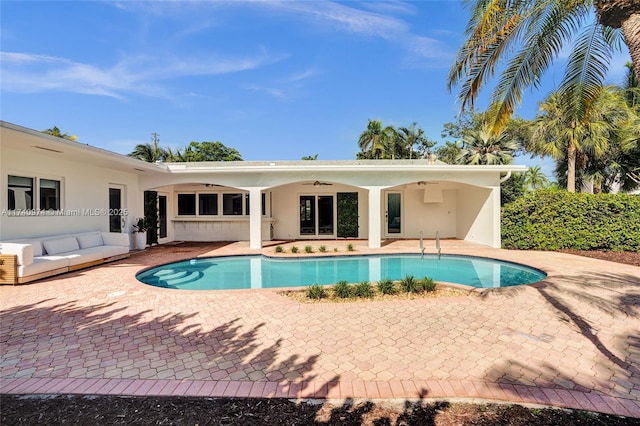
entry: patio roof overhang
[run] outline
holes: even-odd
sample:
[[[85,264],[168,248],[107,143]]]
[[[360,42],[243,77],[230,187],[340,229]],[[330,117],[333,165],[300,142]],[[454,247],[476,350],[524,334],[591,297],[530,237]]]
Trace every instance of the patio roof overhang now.
[[[447,181],[465,183],[478,186],[498,186],[502,175],[527,171],[527,167],[520,165],[479,165],[475,166],[438,163],[434,164],[428,160],[337,160],[335,161],[254,161],[220,162],[169,163],[165,164],[169,173],[144,180],[143,186],[151,188],[192,182],[207,183],[243,188],[256,187],[268,188],[298,182],[319,180],[362,187],[389,187],[419,181]]]

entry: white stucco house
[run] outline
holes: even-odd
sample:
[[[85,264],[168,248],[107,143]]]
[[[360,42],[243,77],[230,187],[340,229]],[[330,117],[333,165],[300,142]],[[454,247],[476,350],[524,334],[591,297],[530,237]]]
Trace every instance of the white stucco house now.
[[[264,161],[151,164],[81,143],[54,137],[7,122],[0,122],[0,241],[95,231],[130,232],[136,218],[143,216],[143,195],[146,190],[158,193],[159,243],[175,241],[249,241],[251,249],[258,249],[268,240],[359,238],[368,240],[369,247],[378,248],[385,239],[425,237],[455,238],[493,247],[500,247],[500,182],[512,173],[526,171],[526,166],[459,166],[424,160]]]

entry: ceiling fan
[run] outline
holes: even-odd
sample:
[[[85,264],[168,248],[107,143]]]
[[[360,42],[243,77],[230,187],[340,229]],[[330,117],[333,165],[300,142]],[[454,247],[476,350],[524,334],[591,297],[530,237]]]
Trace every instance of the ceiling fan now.
[[[306,183],[301,184],[304,185],[313,185],[314,187],[318,187],[326,185],[329,185],[327,186],[334,185],[331,183],[318,181],[316,180],[317,181]]]

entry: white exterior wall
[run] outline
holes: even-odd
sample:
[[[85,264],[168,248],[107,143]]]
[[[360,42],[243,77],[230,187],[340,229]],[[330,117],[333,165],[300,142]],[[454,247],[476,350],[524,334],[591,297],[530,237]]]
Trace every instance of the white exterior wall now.
[[[8,207],[8,175],[53,179],[61,181],[61,206],[63,214],[69,212],[67,216],[37,216],[17,217],[6,214],[0,215],[0,239],[3,240],[75,233],[98,230],[109,231],[109,184],[118,184],[124,187],[124,206],[129,212],[123,232],[130,232],[135,218],[143,216],[142,192],[138,188],[138,175],[56,157],[60,154],[33,149],[25,150],[2,146],[0,158],[0,212]],[[37,188],[34,188],[37,196]]]
[[[306,239],[310,238],[319,239],[334,239],[337,231],[337,219],[336,212],[338,192],[358,192],[359,225],[358,238],[364,239],[368,237],[368,191],[364,189],[346,185],[336,184],[317,187],[295,183],[270,189],[273,195],[273,209],[272,216],[274,220],[274,239]],[[320,235],[316,236],[300,235],[300,213],[299,209],[300,203],[299,198],[303,195],[330,195],[334,197],[334,235]]]
[[[496,189],[462,185],[458,191],[457,204],[457,227],[456,238],[476,243],[498,248],[500,247],[500,235],[499,224],[500,218],[499,187]],[[497,209],[495,201],[497,197]]]
[[[223,193],[248,193],[243,189],[219,187],[215,190],[197,186],[190,188],[184,186],[169,186],[151,189],[161,195],[167,196],[167,238],[159,241],[163,243],[173,241],[248,241],[250,237],[250,219],[249,215],[233,216],[222,216],[221,198]],[[216,216],[178,217],[178,193],[210,194],[217,193],[219,198],[219,214]],[[262,222],[261,231],[262,238],[265,242],[270,240],[270,227],[271,221],[269,217],[269,191],[266,189],[266,215],[261,217]]]
[[[440,238],[452,238],[456,237],[456,225],[457,221],[456,217],[457,191],[446,189],[442,190],[443,198],[443,202],[433,203],[424,203],[424,189],[419,188],[417,189],[408,189],[403,191],[404,211],[404,224],[402,236],[408,238],[419,238],[421,230],[424,238],[434,239],[438,230]]]

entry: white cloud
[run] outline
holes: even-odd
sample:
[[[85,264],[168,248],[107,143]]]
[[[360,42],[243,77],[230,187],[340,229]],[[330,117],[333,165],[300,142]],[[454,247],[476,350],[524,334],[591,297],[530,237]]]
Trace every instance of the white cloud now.
[[[264,6],[278,9],[312,18],[318,22],[327,22],[349,32],[388,38],[399,32],[406,32],[409,26],[402,20],[378,14],[357,9],[329,1],[313,2],[271,1],[263,1],[258,3]]]
[[[182,57],[174,55],[167,55],[162,57],[130,56],[110,67],[100,67],[95,65],[76,62],[64,58],[26,53],[0,52],[0,57],[2,76],[2,90],[26,93],[35,93],[49,91],[61,91],[106,96],[122,99],[132,93],[158,97],[169,97],[167,90],[160,84],[164,81],[187,76],[204,75],[218,75],[250,70],[281,60],[284,55],[271,55],[263,50],[252,56],[236,57],[227,57],[212,55],[203,55],[196,57]]]
[[[305,85],[305,81],[316,76],[321,72],[314,68],[310,68],[305,70],[293,73],[288,76],[278,79],[267,86],[266,85],[252,84],[247,84],[242,86],[245,90],[249,90],[264,93],[274,98],[283,100],[293,98],[303,90]]]

